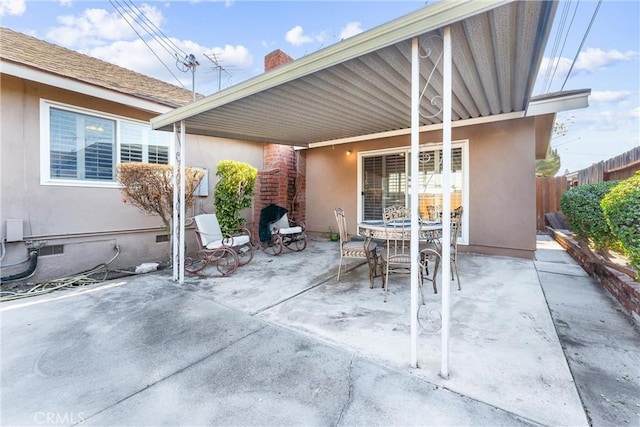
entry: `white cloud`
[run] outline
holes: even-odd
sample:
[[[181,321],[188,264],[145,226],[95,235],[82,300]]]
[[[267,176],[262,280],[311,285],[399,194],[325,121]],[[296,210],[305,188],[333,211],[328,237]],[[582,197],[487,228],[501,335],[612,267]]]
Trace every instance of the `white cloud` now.
[[[593,91],[589,99],[595,102],[614,102],[626,100],[632,93],[628,91]]]
[[[596,48],[588,48],[587,50],[579,54],[574,69],[577,71],[582,71],[593,72],[603,68],[606,68],[619,62],[628,61],[639,55],[638,52],[633,51],[621,52],[617,50],[604,51]]]
[[[117,11],[109,12],[104,9],[91,8],[85,10],[81,15],[65,15],[58,17],[58,21],[61,25],[49,31],[46,38],[71,49],[81,49],[103,45],[112,41],[136,39],[137,35],[127,22]],[[162,13],[154,6],[143,4],[138,8],[148,21],[152,22],[159,29],[164,21]],[[128,15],[127,20],[133,24],[139,32],[144,33],[134,22],[134,17]]]
[[[12,15],[21,16],[25,12],[26,8],[25,0],[0,0],[0,16],[8,15]]]
[[[596,48],[589,48],[579,54],[571,72],[573,76],[583,73],[588,74],[631,60],[640,54],[634,51],[621,52],[617,50],[604,51]],[[544,57],[542,61],[538,75],[538,81],[542,81],[542,77],[548,85],[549,80],[558,81],[564,80],[571,67],[573,60],[565,57],[555,58]]]
[[[640,119],[640,107],[637,107],[629,112],[629,116],[632,118],[637,120]]]
[[[350,22],[341,30],[340,35],[340,39],[343,40],[363,32],[363,30],[360,22]]]
[[[59,4],[62,6],[69,7],[72,5],[72,0],[59,0]]]
[[[300,46],[304,44],[310,43],[314,41],[314,38],[309,36],[305,35],[302,27],[300,26],[296,26],[287,32],[285,37],[286,41],[295,46]]]

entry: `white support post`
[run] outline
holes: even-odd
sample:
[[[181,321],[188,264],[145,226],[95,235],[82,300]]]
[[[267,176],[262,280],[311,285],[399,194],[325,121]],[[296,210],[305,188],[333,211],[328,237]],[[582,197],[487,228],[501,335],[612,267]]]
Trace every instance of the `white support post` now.
[[[451,226],[450,222],[451,204],[451,117],[452,95],[452,61],[451,30],[449,26],[444,28],[443,47],[443,172],[443,181],[442,185],[443,191],[443,198],[442,221],[443,225],[442,238],[442,323],[441,368],[440,377],[447,379],[449,375],[449,346],[450,324],[450,300],[451,278]]]
[[[175,122],[173,125],[173,147],[174,163],[172,179],[173,196],[172,217],[173,219],[171,225],[172,249],[171,253],[172,261],[173,280],[178,282],[179,258],[178,253],[179,241],[179,228],[177,224],[177,220],[179,216],[178,201],[179,200],[178,193],[175,189],[178,188],[178,180],[180,157],[180,139],[178,126]]]
[[[420,94],[419,81],[420,77],[419,70],[419,43],[418,38],[412,38],[411,65],[411,182],[411,202],[410,206],[412,227],[411,228],[410,252],[411,256],[411,272],[410,276],[411,302],[410,336],[411,342],[411,367],[418,368],[417,357],[417,322],[418,300],[418,281],[419,233],[419,208],[418,168],[419,162],[419,112]]]
[[[184,267],[185,257],[185,248],[186,208],[185,204],[186,194],[186,129],[185,122],[183,119],[180,126],[181,130],[180,159],[180,184],[179,191],[180,195],[179,202],[180,210],[179,225],[180,229],[179,250],[179,283],[184,283],[185,273]]]

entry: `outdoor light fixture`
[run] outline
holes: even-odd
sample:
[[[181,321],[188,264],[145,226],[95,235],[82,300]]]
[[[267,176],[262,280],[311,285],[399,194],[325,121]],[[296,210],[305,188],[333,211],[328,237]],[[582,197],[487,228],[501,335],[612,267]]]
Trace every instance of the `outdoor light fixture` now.
[[[352,154],[352,151],[351,150],[347,150],[346,153],[347,157],[348,156]]]

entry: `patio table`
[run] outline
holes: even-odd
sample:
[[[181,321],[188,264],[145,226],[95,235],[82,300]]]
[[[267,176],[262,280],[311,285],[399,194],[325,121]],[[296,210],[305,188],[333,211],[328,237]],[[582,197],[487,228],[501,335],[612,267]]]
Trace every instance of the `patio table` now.
[[[381,220],[369,220],[358,223],[358,234],[365,238],[364,246],[367,251],[372,239],[376,239],[385,240],[394,233],[407,233],[411,229],[406,227],[408,223],[410,227],[410,221],[406,220],[401,224],[397,221],[393,221],[386,224]],[[419,241],[425,243],[433,243],[439,251],[440,245],[440,239],[442,235],[442,223],[431,221],[420,221],[420,227],[418,232],[419,236]],[[370,259],[377,260],[378,258],[377,254],[367,254]],[[377,264],[373,268],[377,271]],[[407,239],[411,236],[405,236]]]

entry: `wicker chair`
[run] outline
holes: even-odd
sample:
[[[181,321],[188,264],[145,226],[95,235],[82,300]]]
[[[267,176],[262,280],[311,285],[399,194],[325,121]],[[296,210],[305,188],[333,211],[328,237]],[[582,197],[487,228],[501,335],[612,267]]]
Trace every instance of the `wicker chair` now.
[[[373,288],[375,273],[376,275],[378,261],[377,246],[376,242],[370,242],[367,249],[363,240],[350,240],[347,230],[345,214],[343,208],[336,208],[334,212],[338,227],[340,247],[340,260],[337,278],[339,282],[341,272],[344,264],[344,269],[346,272],[348,259],[355,259],[366,260],[369,270],[370,288]]]

